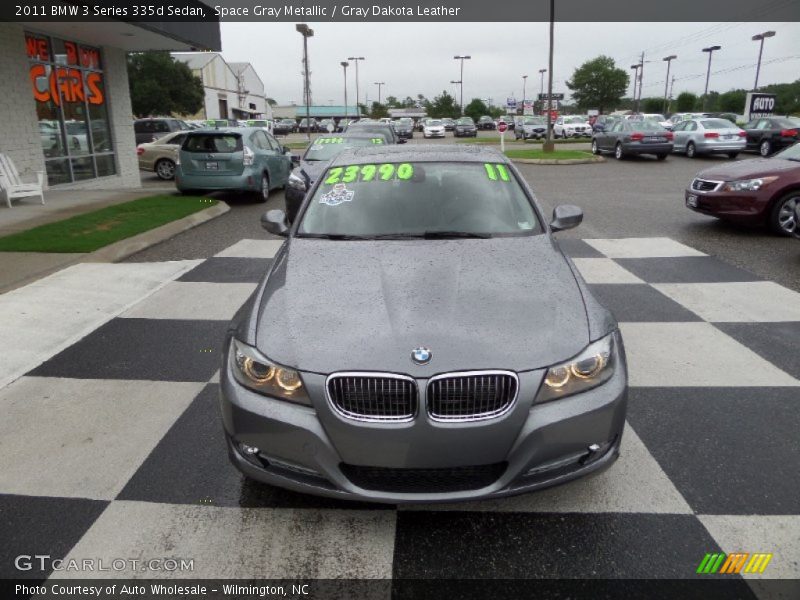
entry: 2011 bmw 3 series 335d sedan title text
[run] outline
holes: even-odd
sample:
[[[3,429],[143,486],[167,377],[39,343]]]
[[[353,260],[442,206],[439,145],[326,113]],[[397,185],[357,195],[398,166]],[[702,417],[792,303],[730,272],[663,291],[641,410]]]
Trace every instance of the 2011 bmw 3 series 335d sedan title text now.
[[[609,466],[618,456],[627,405],[627,369],[622,341],[615,319],[593,297],[572,262],[563,255],[551,233],[579,225],[582,211],[571,204],[557,207],[548,223],[528,186],[506,158],[492,149],[419,146],[351,149],[337,155],[309,191],[292,224],[279,209],[267,212],[261,220],[268,232],[287,237],[262,282],[233,320],[226,342],[221,377],[221,403],[230,459],[249,478],[297,491],[340,498],[392,503],[449,501],[506,496],[558,484]]]

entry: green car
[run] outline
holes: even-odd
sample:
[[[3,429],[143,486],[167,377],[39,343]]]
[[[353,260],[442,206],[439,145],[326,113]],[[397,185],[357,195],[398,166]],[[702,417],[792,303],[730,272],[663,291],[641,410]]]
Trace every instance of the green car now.
[[[272,189],[284,187],[292,168],[293,159],[289,149],[280,145],[272,135],[260,128],[229,128],[231,129],[199,130],[188,133],[179,151],[175,174],[175,182],[179,191],[189,194],[204,191],[228,191],[255,192],[266,202]]]

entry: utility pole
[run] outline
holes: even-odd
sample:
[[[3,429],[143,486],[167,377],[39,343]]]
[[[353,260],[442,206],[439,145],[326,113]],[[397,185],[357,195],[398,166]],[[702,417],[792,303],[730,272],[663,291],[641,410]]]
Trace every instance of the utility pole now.
[[[296,29],[303,37],[303,51],[304,73],[304,85],[306,112],[306,122],[307,138],[310,143],[311,137],[311,132],[310,109],[311,98],[309,74],[308,49],[307,42],[308,38],[314,35],[313,29],[309,28],[307,24],[297,24]]]
[[[549,37],[549,61],[548,84],[547,118],[546,122],[547,124],[546,139],[543,145],[543,152],[549,153],[555,150],[552,134],[552,99],[554,48],[555,0],[550,0],[550,14]]]
[[[668,93],[669,77],[671,61],[677,58],[677,55],[671,55],[663,58],[662,60],[667,62],[667,72],[665,81],[664,104],[664,112],[667,113],[668,104],[667,95]]]
[[[636,106],[637,98],[637,89],[638,75],[638,71],[640,67],[639,62],[630,66],[631,69],[634,70],[633,82],[634,86],[633,85],[632,102],[634,107]]]
[[[381,102],[381,89],[384,84],[385,86],[385,82],[374,82],[374,84],[378,86],[378,104],[382,103]]]
[[[361,57],[349,57],[347,60],[355,63],[356,79],[356,118],[360,118],[359,93],[359,62],[365,60],[363,56]]]
[[[644,56],[644,50],[641,55],[639,70],[639,94],[636,101],[635,110],[636,114],[640,112],[640,105],[642,94],[643,84],[643,80]]]
[[[470,55],[457,55],[453,57],[456,60],[460,60],[460,106],[462,116],[464,107],[463,100],[463,78],[464,60],[472,59]]]
[[[669,93],[669,97],[667,107],[667,112],[669,112],[671,108],[671,102],[673,95],[674,81],[675,83],[675,77],[673,74],[672,79],[670,84]]]
[[[523,107],[523,116],[525,113],[526,91],[526,86],[528,75],[524,75],[522,76],[523,80],[523,93],[522,97]]]
[[[710,74],[711,61],[713,52],[722,48],[720,47],[722,46],[716,45],[701,49],[702,51],[708,53],[708,63],[706,80],[702,106],[703,111],[705,111],[707,103],[708,88],[709,84]]]

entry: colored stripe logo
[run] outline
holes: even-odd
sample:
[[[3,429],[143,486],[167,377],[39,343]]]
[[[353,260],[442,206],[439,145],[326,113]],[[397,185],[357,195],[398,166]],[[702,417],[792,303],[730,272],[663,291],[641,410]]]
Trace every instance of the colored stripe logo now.
[[[695,573],[702,574],[738,574],[740,573],[759,574],[763,573],[774,555],[771,553],[751,553],[738,552],[729,554],[721,553],[706,553]]]

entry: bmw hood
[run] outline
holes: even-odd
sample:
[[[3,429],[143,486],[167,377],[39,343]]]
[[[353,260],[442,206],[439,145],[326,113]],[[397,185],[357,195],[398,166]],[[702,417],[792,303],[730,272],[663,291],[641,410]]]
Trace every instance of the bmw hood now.
[[[716,179],[727,181],[772,175],[778,175],[786,171],[800,170],[800,163],[794,161],[775,158],[759,158],[733,162],[701,171],[697,176],[701,178],[712,179]]]
[[[255,342],[260,351],[273,361],[299,370],[326,373],[343,370],[390,371],[424,377],[447,371],[499,368],[523,371],[544,367],[574,356],[589,343],[589,326],[581,292],[566,259],[556,250],[547,235],[529,237],[453,240],[349,241],[292,238],[278,257],[261,295],[255,323]],[[422,367],[411,362],[412,350],[421,345],[433,351],[430,363]]]

